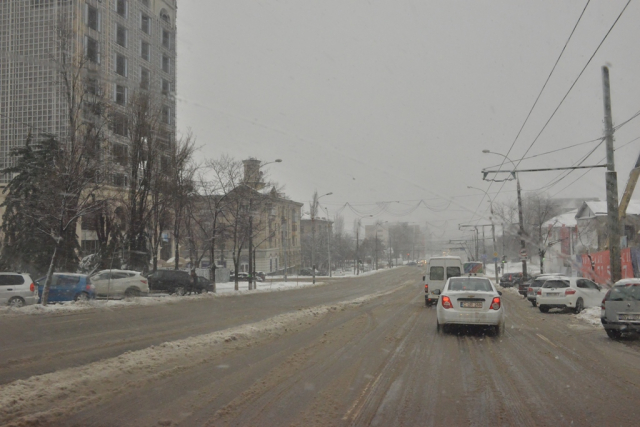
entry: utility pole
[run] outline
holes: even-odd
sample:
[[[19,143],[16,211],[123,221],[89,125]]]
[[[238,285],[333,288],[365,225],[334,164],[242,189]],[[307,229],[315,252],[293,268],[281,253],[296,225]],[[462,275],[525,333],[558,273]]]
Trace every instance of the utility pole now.
[[[255,268],[253,264],[252,249],[253,251],[253,235],[252,222],[251,199],[249,201],[249,253],[249,269],[248,286],[248,290],[252,290],[253,282],[253,271]]]
[[[525,281],[527,277],[527,258],[525,236],[524,224],[521,193],[521,188],[519,179],[519,175],[516,175],[517,187],[517,191],[519,223],[519,227],[520,243],[521,249],[520,254],[522,262],[522,280]]]
[[[606,147],[607,168],[606,175],[606,186],[608,225],[611,277],[612,283],[614,283],[621,279],[621,261],[620,238],[620,231],[618,197],[617,174],[615,170],[614,163],[613,133],[609,73],[608,67],[602,66],[603,90],[604,114]]]
[[[284,282],[287,282],[288,260],[288,232],[287,234],[288,227],[288,223],[284,215],[281,222],[282,228],[283,251],[284,267]]]

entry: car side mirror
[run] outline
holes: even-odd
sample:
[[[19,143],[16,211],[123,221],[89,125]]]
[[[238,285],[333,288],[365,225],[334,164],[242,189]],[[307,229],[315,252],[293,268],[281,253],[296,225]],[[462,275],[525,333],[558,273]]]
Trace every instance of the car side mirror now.
[[[500,292],[499,290],[498,293],[501,297],[502,293],[501,290]]]
[[[432,293],[435,295],[440,295],[441,293],[442,292],[438,289],[434,290]]]

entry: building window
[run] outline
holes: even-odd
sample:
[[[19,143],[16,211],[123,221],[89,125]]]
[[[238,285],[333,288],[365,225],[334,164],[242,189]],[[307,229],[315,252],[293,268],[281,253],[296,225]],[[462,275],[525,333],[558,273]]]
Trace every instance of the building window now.
[[[171,23],[171,19],[165,9],[162,9],[160,13],[160,18],[165,22],[169,24]]]
[[[85,55],[88,60],[95,63],[100,63],[99,45],[97,41],[91,37],[85,36]]]
[[[97,8],[88,4],[85,4],[85,22],[88,27],[94,30],[100,31],[100,13]]]
[[[166,124],[171,124],[171,111],[170,107],[166,106],[163,106],[162,111],[162,122]]]
[[[140,77],[140,88],[147,90],[149,89],[150,83],[150,71],[142,67],[141,66]]]
[[[127,60],[125,56],[120,54],[116,54],[116,67],[115,69],[116,73],[122,76],[126,77],[127,75]]]
[[[141,29],[144,33],[149,34],[151,33],[151,24],[150,17],[144,14],[141,14]]]
[[[112,146],[112,154],[114,162],[122,166],[127,166],[129,158],[128,155],[128,145],[114,143]]]
[[[127,1],[125,0],[116,0],[116,11],[120,16],[125,17],[127,16]]]
[[[171,69],[171,61],[169,57],[165,55],[163,55],[162,58],[162,70],[166,73],[170,73]]]
[[[144,41],[141,41],[141,53],[140,51],[141,58],[145,59],[146,61],[150,61],[150,44]]]
[[[168,95],[170,92],[171,94],[171,84],[168,80],[164,79],[162,79],[162,93],[166,95]]]
[[[172,43],[171,42],[171,32],[168,31],[163,29],[162,32],[162,45],[167,49],[171,50]]]
[[[127,29],[123,26],[119,24],[117,24],[116,33],[116,41],[118,45],[125,47],[127,47]]]
[[[124,174],[114,174],[113,177],[113,185],[119,187],[128,187],[128,176]]]
[[[87,94],[95,95],[99,95],[100,91],[98,80],[97,78],[89,77],[87,77],[85,81],[85,90]]]
[[[113,119],[112,125],[113,131],[116,135],[124,136],[128,136],[128,121],[127,117],[121,114],[116,114]]]
[[[127,88],[124,86],[120,85],[116,85],[115,88],[115,100],[116,104],[121,105],[125,105],[127,101]]]

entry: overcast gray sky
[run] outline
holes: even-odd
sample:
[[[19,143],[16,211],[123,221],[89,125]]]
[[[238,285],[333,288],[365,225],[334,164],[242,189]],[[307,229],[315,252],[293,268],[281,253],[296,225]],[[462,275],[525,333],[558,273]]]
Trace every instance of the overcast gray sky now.
[[[488,214],[488,203],[480,203],[483,194],[466,186],[482,187],[494,197],[502,185],[482,181],[481,169],[501,163],[501,157],[482,153],[483,148],[506,155],[583,10],[588,1],[528,0],[383,0],[211,0],[180,0],[178,14],[178,129],[192,129],[204,157],[217,157],[224,152],[238,159],[256,157],[265,162],[282,157],[283,163],[265,166],[271,178],[285,185],[288,197],[307,204],[314,190],[334,193],[320,200],[331,214],[342,211],[348,223],[356,214],[342,206],[348,202],[363,214],[386,209],[375,218],[433,224],[436,235],[451,239],[459,235],[458,224]],[[529,150],[528,157],[602,137],[603,133],[601,65],[610,66],[614,125],[629,119],[640,110],[640,58],[638,54],[640,4],[630,4],[543,133]],[[619,15],[628,0],[592,0],[528,122],[508,156],[516,161],[524,155]],[[604,169],[594,169],[578,179],[585,172],[574,172],[545,191],[554,197],[604,197]],[[621,193],[640,150],[640,140],[621,147],[640,135],[640,117],[616,131],[616,165]],[[523,161],[520,168],[571,166],[596,147],[598,141]],[[535,191],[554,181],[560,172],[520,174],[524,191]],[[605,156],[604,143],[583,164],[598,164]],[[508,182],[496,199],[515,198],[515,184]],[[402,216],[421,200],[426,201],[410,214]]]

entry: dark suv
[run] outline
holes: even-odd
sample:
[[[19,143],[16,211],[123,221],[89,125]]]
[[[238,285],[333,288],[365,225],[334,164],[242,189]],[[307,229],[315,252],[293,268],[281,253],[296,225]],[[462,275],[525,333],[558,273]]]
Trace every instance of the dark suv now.
[[[188,272],[179,270],[157,270],[157,271],[149,275],[148,279],[150,291],[162,291],[179,295],[184,295],[189,292],[195,292],[199,293],[207,291],[206,284],[200,281],[198,281],[194,287],[190,274]]]
[[[500,279],[500,286],[503,287],[512,287],[517,283],[521,281],[522,277],[522,273],[505,273]]]

